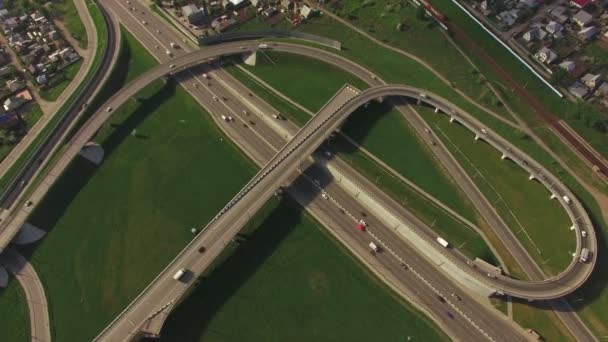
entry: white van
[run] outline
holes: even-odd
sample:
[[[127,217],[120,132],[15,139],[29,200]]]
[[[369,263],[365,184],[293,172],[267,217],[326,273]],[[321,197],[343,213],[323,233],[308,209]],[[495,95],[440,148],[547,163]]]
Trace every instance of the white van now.
[[[187,271],[188,270],[184,268],[179,270],[174,274],[173,279],[176,280],[180,280]]]

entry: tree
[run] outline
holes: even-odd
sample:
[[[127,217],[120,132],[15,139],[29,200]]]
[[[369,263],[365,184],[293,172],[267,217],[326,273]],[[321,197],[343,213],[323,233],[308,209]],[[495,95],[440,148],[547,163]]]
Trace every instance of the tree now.
[[[425,8],[421,5],[422,6],[419,6],[416,12],[416,17],[419,21],[423,21],[426,20],[426,12]]]

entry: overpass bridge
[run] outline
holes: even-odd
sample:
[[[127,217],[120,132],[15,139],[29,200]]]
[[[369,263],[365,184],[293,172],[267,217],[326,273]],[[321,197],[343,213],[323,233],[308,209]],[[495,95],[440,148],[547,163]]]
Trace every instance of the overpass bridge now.
[[[100,341],[119,341],[127,339],[134,335],[158,336],[163,323],[170,311],[182,298],[192,284],[192,280],[200,276],[224,247],[256,212],[318,146],[356,110],[370,101],[391,96],[403,96],[418,101],[431,101],[433,97],[427,93],[422,93],[409,87],[396,85],[377,86],[361,92],[347,85],[341,89],[245,187],[221,210],[211,222],[149,286],[95,340]],[[575,257],[567,271],[553,278],[535,282],[526,282],[499,275],[491,278],[481,269],[469,266],[470,261],[455,251],[440,249],[450,259],[472,276],[485,283],[499,293],[530,299],[547,299],[558,298],[574,290],[582,279],[587,279],[594,262],[580,263]],[[473,118],[459,115],[447,101],[435,104],[435,108],[475,132],[476,139],[482,139],[498,149],[505,148],[505,156],[518,163],[549,188],[552,194],[573,196],[564,186],[527,156],[509,145],[503,146],[506,141],[484,128]],[[190,276],[184,283],[175,281],[171,276],[181,268],[191,270]],[[564,203],[569,209],[569,215],[581,214],[575,203]],[[587,248],[594,248],[595,237],[585,240],[576,237],[580,249],[584,241],[590,241]],[[201,254],[198,250],[202,246],[207,250]]]
[[[572,221],[572,225],[576,233],[577,245],[576,254],[566,271],[552,278],[534,282],[524,282],[506,277],[489,278],[468,264],[458,253],[449,249],[443,250],[471,275],[490,285],[496,292],[529,299],[547,299],[558,298],[576,290],[589,276],[596,261],[597,241],[589,218],[579,201],[559,180],[531,158],[452,103],[430,92],[407,86],[388,85],[373,87],[361,93],[349,86],[344,87],[262,170],[214,219],[205,231],[198,236],[180,255],[191,259],[178,257],[97,339],[101,340],[124,340],[135,331],[140,331],[146,326],[152,330],[158,325],[147,319],[153,314],[157,317],[162,317],[185,292],[189,285],[171,280],[172,265],[184,265],[199,269],[205,266],[199,259],[213,259],[236,230],[215,228],[223,223],[231,227],[237,227],[260,207],[279,185],[284,181],[311,152],[358,107],[374,99],[390,96],[403,96],[435,108],[437,112],[449,115],[452,121],[460,123],[472,131],[477,139],[482,139],[502,152],[504,158],[512,160],[527,171],[534,178],[546,186],[551,194],[562,204]],[[168,63],[162,64],[136,79],[108,100],[104,106],[87,121],[65,148],[63,153],[31,195],[30,200],[37,204],[59,176],[114,111],[154,80],[227,55],[250,53],[260,48],[260,41],[219,44],[181,56]],[[268,43],[269,48],[280,51],[299,54],[318,59],[346,70],[355,70],[359,75],[366,70],[340,56],[314,47],[285,43]],[[0,228],[0,249],[4,249],[23,224],[33,207],[22,207],[18,205]],[[583,248],[588,248],[592,253],[588,263],[578,263],[576,257]],[[198,244],[203,244],[207,250],[203,255],[198,255]],[[368,82],[373,84],[377,78],[368,72]],[[139,321],[131,319],[131,312],[138,312]],[[581,239],[581,230],[588,231],[588,238]],[[129,321],[129,327],[120,324],[124,321]],[[563,196],[567,196],[571,203],[566,203]],[[154,296],[147,295],[152,288]],[[106,336],[123,337],[107,339]],[[171,282],[162,281],[168,277]]]

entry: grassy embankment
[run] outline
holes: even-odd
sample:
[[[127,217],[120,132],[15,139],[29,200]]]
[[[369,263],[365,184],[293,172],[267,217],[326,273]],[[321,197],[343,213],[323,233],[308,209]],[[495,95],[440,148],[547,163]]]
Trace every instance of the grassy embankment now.
[[[6,289],[0,289],[0,317],[3,317],[0,321],[0,340],[6,342],[24,342],[29,341],[30,334],[28,310],[25,295],[16,279],[11,275],[11,279]]]

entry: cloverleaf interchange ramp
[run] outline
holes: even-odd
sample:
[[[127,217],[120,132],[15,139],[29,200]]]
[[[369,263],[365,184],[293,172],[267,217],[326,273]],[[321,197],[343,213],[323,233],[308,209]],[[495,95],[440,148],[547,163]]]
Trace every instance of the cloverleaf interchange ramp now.
[[[473,269],[468,272],[495,288],[497,292],[530,299],[548,299],[561,297],[577,288],[588,278],[594,266],[597,243],[589,218],[579,202],[561,182],[529,157],[492,132],[483,133],[481,124],[456,106],[434,94],[416,88],[396,85],[374,86],[360,94],[346,85],[260,172],[222,211],[211,223],[206,231],[198,235],[192,242],[117,319],[100,337],[101,341],[132,310],[141,308],[142,320],[134,322],[138,328],[142,326],[146,318],[160,307],[181,297],[190,285],[176,282],[172,279],[173,271],[182,267],[181,259],[195,252],[204,240],[209,259],[220,252],[226,242],[238,231],[238,225],[245,222],[272,194],[289,175],[293,173],[303,159],[308,157],[352,112],[369,101],[390,96],[404,96],[427,104],[446,114],[504,153],[506,157],[519,164],[551,191],[567,210],[577,233],[577,255],[584,246],[593,252],[588,263],[579,263],[575,257],[566,271],[556,277],[538,282],[524,282],[500,276],[496,279],[490,279],[478,270]],[[35,190],[32,196],[40,199],[71,161],[117,108],[133,97],[142,89],[154,80],[225,55],[248,53],[258,50],[260,41],[221,44],[181,56],[168,63],[162,64],[135,80],[113,96],[75,135],[58,161],[51,169],[43,181],[44,186]],[[283,43],[270,43],[271,48],[281,51],[301,54],[331,63],[344,63],[343,59],[329,52],[312,47]],[[0,247],[6,246],[21,226],[18,221],[11,221],[3,230],[0,239]],[[127,322],[126,335],[113,335],[122,338],[132,333],[133,327]],[[160,295],[150,302],[148,295],[153,289]],[[588,237],[582,240],[579,233],[584,228],[588,233]],[[26,217],[31,208],[17,207]],[[234,228],[226,230],[216,227],[222,223]],[[564,194],[572,200],[570,204],[563,202]],[[464,260],[458,260],[462,267],[469,267]],[[203,271],[205,266],[201,259],[199,267]]]

